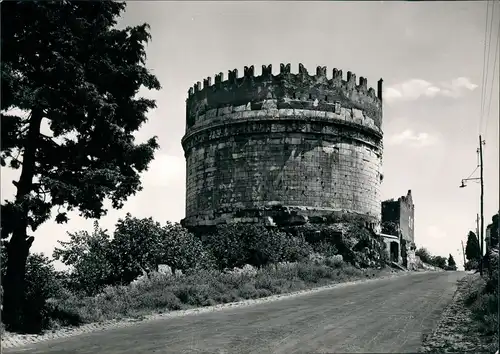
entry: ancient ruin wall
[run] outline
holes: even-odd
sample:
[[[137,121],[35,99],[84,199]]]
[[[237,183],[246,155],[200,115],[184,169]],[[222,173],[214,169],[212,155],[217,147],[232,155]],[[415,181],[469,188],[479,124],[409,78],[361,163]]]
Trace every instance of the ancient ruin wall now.
[[[290,64],[281,64],[279,75],[272,75],[271,65],[262,67],[262,75],[254,76],[254,66],[245,67],[243,77],[238,77],[237,70],[230,71],[228,80],[224,81],[222,72],[215,76],[215,84],[209,78],[190,89],[186,103],[186,133],[182,140],[187,165],[186,202],[186,217],[182,223],[188,227],[237,222],[261,222],[285,224],[361,219],[373,226],[380,224],[380,192],[382,149],[382,79],[378,83],[378,92],[367,86],[367,80],[348,72],[345,81],[341,70],[333,69],[333,78],[327,78],[326,67],[318,67],[315,75],[310,75],[301,63],[297,74],[291,73]]]

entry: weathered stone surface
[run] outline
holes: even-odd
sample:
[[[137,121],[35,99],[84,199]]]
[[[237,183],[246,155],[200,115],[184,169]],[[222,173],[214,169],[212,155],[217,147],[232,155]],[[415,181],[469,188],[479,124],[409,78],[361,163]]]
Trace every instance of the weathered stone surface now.
[[[382,152],[382,98],[374,96],[374,90],[366,90],[366,80],[361,77],[359,86],[355,81],[355,75],[350,74],[347,81],[342,81],[338,71],[334,72],[334,79],[328,81],[321,68],[315,76],[309,76],[304,67],[298,75],[289,73],[286,65],[278,76],[268,74],[252,78],[253,72],[248,70],[244,78],[235,78],[231,71],[231,80],[190,92],[187,102],[187,131],[182,141],[187,165],[186,202],[186,217],[182,222],[188,227],[234,222],[257,222],[290,225],[311,222],[326,222],[362,220],[374,227],[380,223],[380,184]]]
[[[407,241],[411,245],[414,241],[414,210],[415,208],[412,197],[411,190],[409,190],[406,196],[402,196],[396,200],[393,199],[382,202],[382,223],[394,223],[397,227],[403,240]]]

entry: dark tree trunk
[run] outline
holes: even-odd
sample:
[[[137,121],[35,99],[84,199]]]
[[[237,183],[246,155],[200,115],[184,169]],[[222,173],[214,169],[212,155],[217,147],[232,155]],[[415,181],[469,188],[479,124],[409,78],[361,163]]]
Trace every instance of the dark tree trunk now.
[[[3,285],[4,291],[2,321],[10,331],[22,331],[24,326],[22,313],[24,305],[24,288],[25,284],[24,279],[26,271],[26,261],[29,254],[29,249],[34,239],[35,238],[26,236],[26,228],[24,232],[20,229],[15,231],[10,242],[7,246],[8,257],[7,262],[7,270]]]
[[[25,139],[21,176],[17,184],[16,203],[19,209],[15,214],[14,226],[12,236],[7,246],[7,270],[3,285],[4,291],[2,321],[10,331],[23,331],[23,321],[22,316],[24,304],[24,291],[25,285],[26,263],[29,254],[29,250],[34,240],[32,236],[27,236],[29,207],[29,196],[32,189],[33,178],[35,174],[35,157],[40,130],[41,122],[43,117],[41,110],[33,110],[31,114],[29,131]]]

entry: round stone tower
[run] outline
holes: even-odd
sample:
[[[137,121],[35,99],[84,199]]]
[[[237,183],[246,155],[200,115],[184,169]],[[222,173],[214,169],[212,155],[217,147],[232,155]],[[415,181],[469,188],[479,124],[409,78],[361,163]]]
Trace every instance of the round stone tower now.
[[[182,141],[186,162],[186,216],[181,223],[189,228],[227,223],[243,222],[264,223],[271,225],[289,225],[305,223],[362,221],[369,227],[378,228],[381,216],[381,204],[380,193],[382,153],[382,80],[379,79],[377,91],[367,87],[367,80],[361,76],[357,83],[355,74],[348,72],[344,81],[341,70],[333,69],[333,78],[327,78],[326,67],[317,67],[316,75],[310,75],[301,63],[297,74],[291,73],[290,64],[280,64],[280,74],[273,76],[271,66],[262,66],[262,76],[254,76],[254,66],[245,67],[243,77],[238,77],[237,70],[229,71],[228,81],[224,81],[222,73],[216,75],[214,85],[209,77],[190,88],[186,104],[186,131]]]

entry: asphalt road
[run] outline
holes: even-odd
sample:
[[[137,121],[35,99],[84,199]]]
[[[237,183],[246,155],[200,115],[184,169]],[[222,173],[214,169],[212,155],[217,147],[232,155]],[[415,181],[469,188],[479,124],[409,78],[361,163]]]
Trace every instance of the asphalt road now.
[[[17,349],[5,349],[3,353],[104,353],[108,354],[129,353],[284,353],[345,353],[364,352],[393,353],[418,352],[423,334],[432,330],[445,306],[451,301],[458,279],[464,276],[463,272],[414,273],[415,274],[340,287],[311,294],[240,308],[230,308],[220,311],[138,323],[137,325],[40,343]]]

